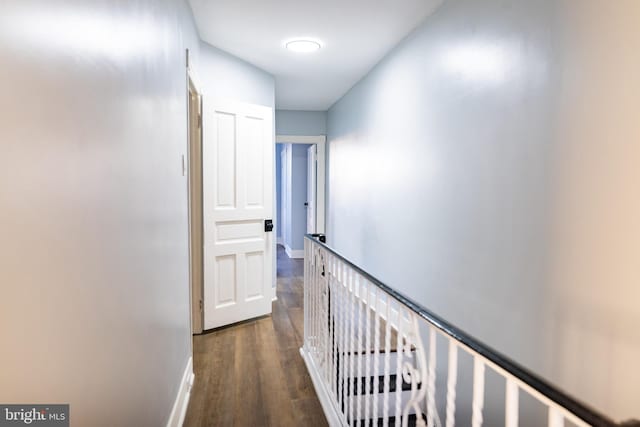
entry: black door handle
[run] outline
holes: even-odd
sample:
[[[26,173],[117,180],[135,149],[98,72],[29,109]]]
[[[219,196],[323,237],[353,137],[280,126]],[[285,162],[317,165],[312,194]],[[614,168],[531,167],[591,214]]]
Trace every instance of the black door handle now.
[[[266,219],[265,222],[264,229],[265,227],[265,232],[272,232],[274,227],[273,222],[274,221],[270,219]]]

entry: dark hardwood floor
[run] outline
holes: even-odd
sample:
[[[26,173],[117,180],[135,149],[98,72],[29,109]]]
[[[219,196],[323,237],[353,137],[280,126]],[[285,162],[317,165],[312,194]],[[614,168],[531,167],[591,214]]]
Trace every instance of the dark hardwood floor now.
[[[184,425],[188,427],[203,426],[279,426],[328,426],[303,360],[299,352],[303,338],[303,261],[289,259],[282,247],[278,246],[278,259],[277,300],[273,304],[272,315],[194,337],[194,361],[195,381]]]

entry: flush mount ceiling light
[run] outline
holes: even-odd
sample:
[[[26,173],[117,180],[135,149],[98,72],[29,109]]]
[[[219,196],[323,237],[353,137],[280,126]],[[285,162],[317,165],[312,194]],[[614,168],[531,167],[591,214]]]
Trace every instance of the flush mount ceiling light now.
[[[285,46],[289,50],[298,53],[307,53],[314,52],[320,49],[322,45],[318,41],[307,39],[297,39],[286,42]]]

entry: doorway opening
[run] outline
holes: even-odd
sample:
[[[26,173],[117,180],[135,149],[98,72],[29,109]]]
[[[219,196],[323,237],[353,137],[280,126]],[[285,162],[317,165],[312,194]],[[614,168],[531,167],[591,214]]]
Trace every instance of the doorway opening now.
[[[203,268],[203,217],[202,138],[202,97],[195,83],[192,71],[188,69],[187,73],[188,89],[188,152],[186,162],[186,168],[188,172],[188,200],[189,222],[189,268],[191,303],[191,325],[193,334],[200,334],[203,330],[203,285],[204,281]]]
[[[304,255],[304,235],[308,233],[325,233],[325,136],[283,136],[277,135],[276,140],[276,211],[277,267],[278,277],[284,276],[288,277],[292,274],[301,276],[302,262]]]

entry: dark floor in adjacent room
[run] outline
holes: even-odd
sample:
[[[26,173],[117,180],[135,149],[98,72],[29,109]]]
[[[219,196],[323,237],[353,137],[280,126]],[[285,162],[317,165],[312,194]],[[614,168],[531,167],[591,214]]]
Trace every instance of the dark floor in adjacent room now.
[[[269,316],[200,335],[194,336],[194,364],[195,380],[184,426],[235,426],[240,427],[279,426],[328,426],[303,360],[299,352],[303,338],[303,260],[289,259],[282,247],[278,245],[277,300],[273,304],[273,314]]]

